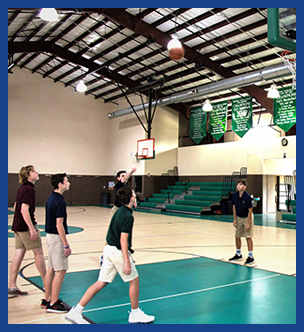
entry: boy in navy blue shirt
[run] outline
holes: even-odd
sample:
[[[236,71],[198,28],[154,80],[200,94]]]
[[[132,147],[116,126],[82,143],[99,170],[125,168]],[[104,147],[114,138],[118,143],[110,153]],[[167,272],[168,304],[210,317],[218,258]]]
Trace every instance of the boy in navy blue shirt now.
[[[48,250],[48,260],[49,264],[45,279],[45,303],[43,303],[47,312],[55,312],[60,313],[68,311],[70,307],[67,306],[58,298],[64,277],[68,268],[68,258],[71,254],[71,249],[68,243],[66,235],[68,234],[67,223],[66,203],[62,195],[65,191],[69,190],[70,184],[65,173],[52,175],[51,182],[54,189],[53,193],[49,197],[46,204],[46,220],[45,227]]]
[[[245,237],[247,241],[248,251],[248,257],[244,265],[252,264],[255,262],[253,256],[253,239],[252,241],[253,233],[253,225],[254,221],[252,201],[250,195],[245,191],[247,187],[247,183],[245,179],[237,181],[237,190],[232,196],[231,201],[233,205],[233,212],[234,218],[233,225],[236,229],[235,234],[236,252],[235,256],[229,259],[229,261],[242,260],[241,247],[241,237]]]

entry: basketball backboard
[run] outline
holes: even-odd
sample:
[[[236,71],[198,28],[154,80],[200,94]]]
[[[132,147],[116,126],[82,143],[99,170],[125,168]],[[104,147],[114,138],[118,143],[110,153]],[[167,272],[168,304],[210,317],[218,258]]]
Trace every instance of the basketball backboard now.
[[[296,52],[296,8],[267,8],[268,32],[268,40],[270,44],[292,52]]]
[[[154,159],[155,157],[155,139],[153,138],[149,139],[145,139],[139,140],[137,142],[137,159]]]

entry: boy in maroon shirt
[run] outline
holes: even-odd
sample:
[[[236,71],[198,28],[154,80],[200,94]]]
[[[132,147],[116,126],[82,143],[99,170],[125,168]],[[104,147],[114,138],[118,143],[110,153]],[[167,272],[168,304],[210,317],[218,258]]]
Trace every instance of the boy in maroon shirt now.
[[[15,237],[15,253],[10,268],[10,274],[8,292],[8,298],[19,296],[27,295],[27,292],[22,292],[17,286],[17,277],[22,261],[27,250],[32,250],[35,258],[35,263],[44,283],[44,281],[46,270],[42,245],[40,234],[35,217],[35,184],[39,179],[39,174],[32,165],[20,168],[19,177],[19,182],[21,185],[18,191],[16,201],[14,206],[15,212],[12,227]]]

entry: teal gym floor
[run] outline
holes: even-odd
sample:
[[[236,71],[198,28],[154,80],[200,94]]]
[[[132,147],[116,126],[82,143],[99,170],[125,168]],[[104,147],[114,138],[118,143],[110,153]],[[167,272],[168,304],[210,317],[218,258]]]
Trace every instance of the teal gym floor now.
[[[233,239],[234,231],[232,224],[233,215],[213,215],[180,217],[180,215],[135,212],[135,223],[133,236],[135,253],[134,257],[140,278],[140,307],[147,313],[157,317],[153,325],[165,324],[268,324],[296,324],[296,300],[295,239],[296,225],[277,223],[275,215],[255,215],[256,234],[255,247],[256,266],[250,267],[244,266],[244,260],[235,264],[224,261],[234,253],[235,248]],[[71,268],[66,275],[59,297],[70,306],[76,305],[88,287],[97,280],[99,272],[97,260],[102,251],[111,210],[100,207],[68,207],[69,221],[69,241],[73,249],[70,262]],[[30,252],[26,257],[20,273],[19,287],[24,290],[28,290],[30,294],[27,299],[10,299],[8,305],[8,320],[10,324],[69,324],[64,319],[64,315],[45,313],[40,308],[40,300],[43,296],[41,279],[37,272]],[[84,310],[84,315],[89,322],[94,324],[127,324],[130,307],[128,292],[129,285],[117,275],[114,281],[94,297]],[[10,227],[13,215],[9,213],[8,238],[9,257],[8,261],[9,265],[14,251],[14,241]],[[42,221],[40,227],[45,256],[47,253]],[[40,207],[36,214],[39,221],[44,220],[44,208]],[[248,253],[244,242],[244,257]]]
[[[296,277],[284,275],[235,264],[201,257],[188,259],[136,266],[140,277],[140,307],[149,314],[156,316],[155,324],[296,324]],[[97,324],[126,324],[130,307],[128,292],[128,283],[124,283],[118,275],[113,282],[95,296],[85,309],[84,314],[87,318]],[[62,300],[71,306],[76,305],[88,287],[96,281],[100,269],[90,271],[67,273],[60,294]],[[41,286],[41,277],[31,277],[31,281]]]

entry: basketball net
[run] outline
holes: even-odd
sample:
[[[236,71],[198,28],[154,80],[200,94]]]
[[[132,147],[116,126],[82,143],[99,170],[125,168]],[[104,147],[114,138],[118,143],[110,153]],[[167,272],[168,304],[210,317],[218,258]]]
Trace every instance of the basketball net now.
[[[295,89],[296,89],[296,58],[289,58],[287,55],[293,52],[288,51],[284,51],[283,53],[282,51],[281,58],[283,59],[285,66],[289,69],[292,74],[293,79],[292,88]]]

